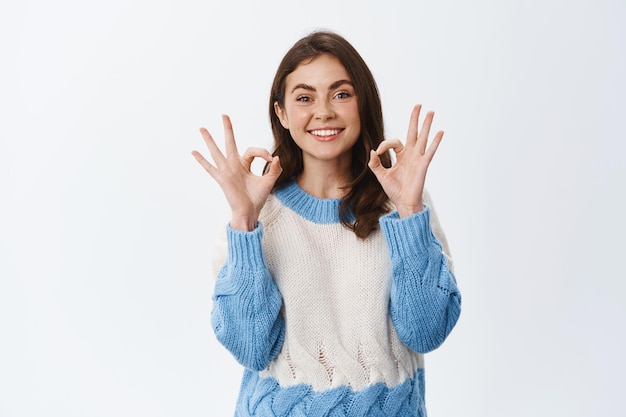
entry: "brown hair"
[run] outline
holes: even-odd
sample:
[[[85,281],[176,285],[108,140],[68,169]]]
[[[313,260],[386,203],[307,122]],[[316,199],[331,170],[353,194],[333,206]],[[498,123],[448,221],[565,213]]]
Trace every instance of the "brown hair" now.
[[[286,77],[304,61],[309,61],[323,54],[328,54],[337,58],[345,68],[352,80],[357,98],[361,124],[361,135],[352,149],[351,169],[352,181],[347,187],[350,191],[340,200],[339,211],[342,224],[353,231],[359,238],[364,238],[377,228],[379,217],[390,210],[388,198],[375,176],[367,165],[371,149],[376,149],[384,137],[384,129],[380,97],[374,78],[363,59],[350,43],[338,34],[324,31],[317,31],[297,41],[283,58],[278,68],[273,83],[269,103],[269,113],[274,139],[274,155],[278,155],[283,170],[273,189],[278,189],[303,171],[302,151],[292,139],[289,131],[283,127],[275,111],[274,103],[277,102],[280,107],[284,108]],[[391,167],[391,159],[388,152],[380,156],[383,166]]]

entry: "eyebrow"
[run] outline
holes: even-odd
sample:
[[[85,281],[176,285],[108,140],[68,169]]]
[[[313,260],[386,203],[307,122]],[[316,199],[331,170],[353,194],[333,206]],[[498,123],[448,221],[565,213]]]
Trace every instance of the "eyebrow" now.
[[[348,84],[353,87],[354,87],[353,83],[351,81],[344,79],[333,82],[330,86],[329,89],[334,89],[344,84]],[[291,93],[298,89],[303,89],[315,92],[316,91],[317,91],[314,87],[307,84],[301,83],[294,86],[294,87],[291,91]]]

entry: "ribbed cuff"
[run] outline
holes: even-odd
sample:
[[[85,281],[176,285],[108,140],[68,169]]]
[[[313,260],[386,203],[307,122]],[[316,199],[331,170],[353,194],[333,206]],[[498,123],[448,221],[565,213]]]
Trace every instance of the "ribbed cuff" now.
[[[228,254],[228,263],[231,269],[235,269],[252,271],[266,268],[262,245],[263,228],[260,221],[254,230],[247,232],[233,229],[229,224],[227,228]]]
[[[410,216],[401,219],[397,211],[382,216],[379,221],[382,230],[389,247],[392,258],[395,257],[415,256],[415,254],[428,253],[429,249],[433,243],[434,239],[430,225],[430,209],[425,205],[423,210]]]

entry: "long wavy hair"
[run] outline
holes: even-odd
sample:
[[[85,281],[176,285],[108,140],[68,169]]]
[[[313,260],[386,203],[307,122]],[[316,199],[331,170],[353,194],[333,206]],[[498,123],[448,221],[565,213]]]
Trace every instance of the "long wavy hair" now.
[[[364,238],[378,228],[379,217],[390,210],[389,200],[375,176],[367,165],[370,157],[370,151],[377,148],[384,137],[384,129],[381,102],[377,86],[372,74],[363,59],[351,44],[341,36],[332,32],[318,31],[312,33],[296,42],[283,58],[278,68],[272,85],[269,103],[269,115],[274,138],[274,148],[273,155],[278,155],[283,170],[274,186],[274,190],[280,188],[303,171],[302,151],[291,137],[289,130],[283,127],[275,111],[274,102],[284,109],[286,79],[302,62],[309,61],[323,54],[328,54],[337,58],[345,68],[353,83],[357,97],[361,126],[360,136],[352,149],[351,168],[351,181],[346,187],[348,191],[341,200],[339,206],[339,213],[342,224],[351,230],[360,238]],[[391,167],[391,160],[389,152],[380,156],[383,166]]]

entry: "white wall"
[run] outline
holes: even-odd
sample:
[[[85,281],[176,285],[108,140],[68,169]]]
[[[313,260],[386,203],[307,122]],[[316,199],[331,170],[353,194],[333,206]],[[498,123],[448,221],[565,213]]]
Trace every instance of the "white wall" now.
[[[214,338],[209,326],[212,286],[209,276],[211,243],[226,211],[218,188],[190,156],[191,149],[204,147],[197,129],[204,125],[221,138],[220,113],[230,113],[241,147],[271,144],[266,104],[271,78],[281,56],[298,38],[315,28],[331,28],[349,38],[371,66],[381,89],[389,136],[404,137],[412,104],[420,102],[437,112],[435,124],[447,132],[429,174],[428,185],[451,243],[465,306],[460,322],[445,346],[427,356],[427,402],[431,416],[621,416],[626,379],[624,326],[626,313],[623,255],[626,134],[624,128],[626,4],[620,0],[424,1],[211,2],[205,1],[154,2],[135,0],[98,2],[33,0],[0,5],[0,237],[0,416],[231,416],[242,370]]]

